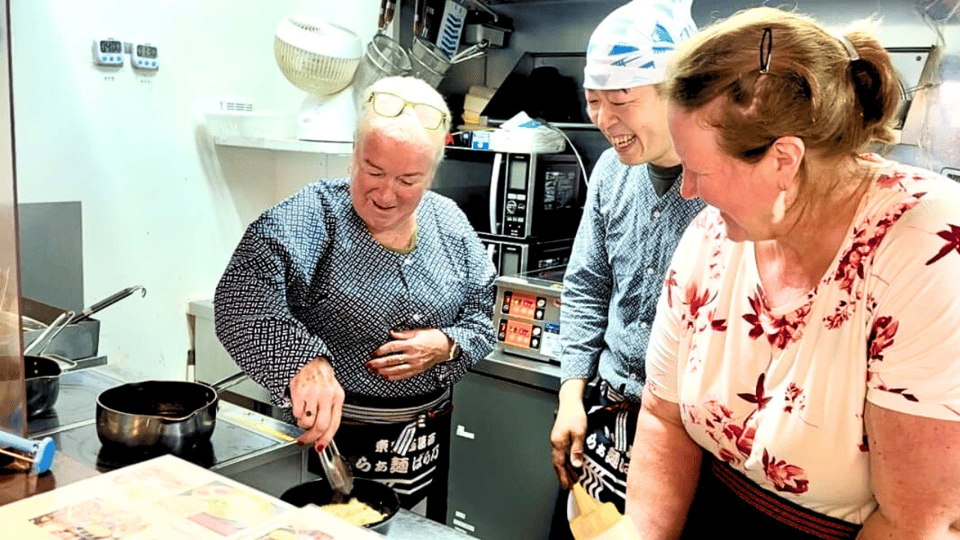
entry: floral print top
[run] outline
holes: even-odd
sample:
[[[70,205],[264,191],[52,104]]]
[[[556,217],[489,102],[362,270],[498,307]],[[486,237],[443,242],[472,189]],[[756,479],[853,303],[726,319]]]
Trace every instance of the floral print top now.
[[[871,154],[862,156],[881,165],[882,173],[869,189],[830,268],[812,291],[791,303],[770,310],[758,276],[753,243],[728,240],[720,213],[709,206],[694,220],[681,241],[666,276],[646,360],[649,389],[660,398],[679,404],[686,430],[697,443],[765,489],[816,512],[861,524],[877,506],[869,485],[869,450],[862,419],[866,399],[878,406],[908,414],[960,422],[960,222],[960,185],[935,173],[890,162]]]

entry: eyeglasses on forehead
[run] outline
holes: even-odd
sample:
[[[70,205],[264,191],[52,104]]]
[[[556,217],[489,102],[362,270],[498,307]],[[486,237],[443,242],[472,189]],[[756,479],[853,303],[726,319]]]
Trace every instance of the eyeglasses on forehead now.
[[[417,102],[411,102],[389,92],[372,92],[367,102],[371,104],[374,112],[384,117],[398,117],[408,106],[413,110],[424,128],[432,130],[439,128],[447,122],[448,116],[445,112],[429,104]]]

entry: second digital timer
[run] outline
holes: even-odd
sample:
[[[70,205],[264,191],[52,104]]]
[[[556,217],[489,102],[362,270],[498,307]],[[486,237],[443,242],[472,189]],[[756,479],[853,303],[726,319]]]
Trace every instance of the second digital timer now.
[[[159,65],[158,55],[158,51],[156,46],[149,43],[134,44],[131,48],[131,63],[135,68],[144,69],[158,69]]]

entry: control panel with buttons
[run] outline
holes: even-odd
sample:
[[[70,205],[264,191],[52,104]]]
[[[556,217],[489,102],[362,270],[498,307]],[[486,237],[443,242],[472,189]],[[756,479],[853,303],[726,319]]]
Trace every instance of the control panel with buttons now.
[[[497,329],[497,346],[506,352],[538,360],[557,363],[559,359],[559,319],[562,288],[562,283],[554,282],[533,277],[511,276],[502,276],[496,279],[498,313],[494,313],[494,322]]]

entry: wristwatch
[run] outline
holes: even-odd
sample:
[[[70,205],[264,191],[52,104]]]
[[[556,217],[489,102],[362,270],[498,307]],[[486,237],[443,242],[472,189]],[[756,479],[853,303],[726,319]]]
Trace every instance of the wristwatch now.
[[[459,357],[461,353],[461,349],[458,343],[451,337],[447,336],[449,340],[452,344],[450,351],[450,355],[447,361],[451,361]]]

